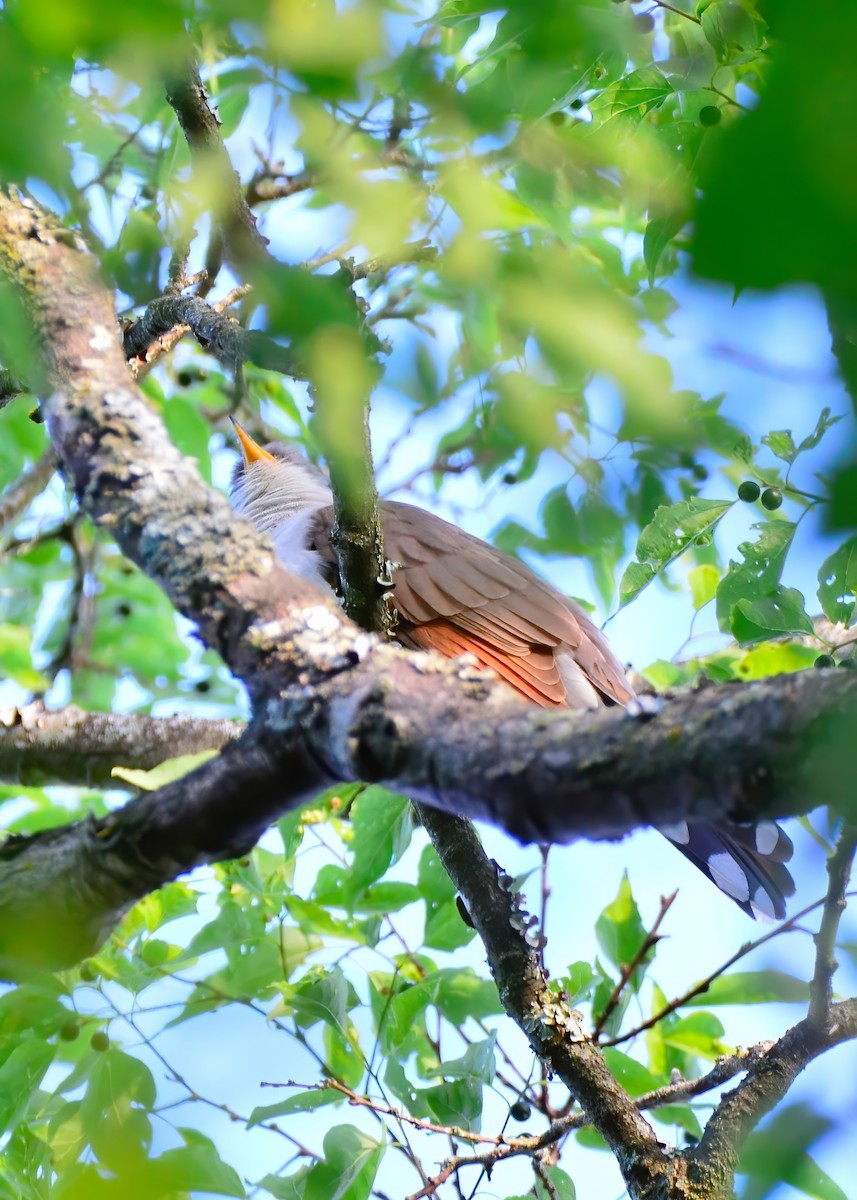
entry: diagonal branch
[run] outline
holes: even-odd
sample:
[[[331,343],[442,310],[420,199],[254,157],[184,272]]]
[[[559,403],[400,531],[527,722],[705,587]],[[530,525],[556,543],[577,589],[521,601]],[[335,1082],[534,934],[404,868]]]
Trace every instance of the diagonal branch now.
[[[282,810],[280,771],[288,770],[296,791],[310,796],[326,782],[316,762],[306,753],[297,720],[293,729],[280,731],[275,770],[268,749],[251,733],[228,744],[221,754],[184,778],[154,792],[146,793],[105,818],[49,830],[36,838],[11,837],[0,848],[0,978],[19,979],[35,967],[71,965],[97,949],[132,904],[165,882],[199,865],[247,853]]]
[[[823,1028],[808,1017],[793,1027],[770,1049],[739,1086],[724,1096],[708,1123],[700,1143],[687,1153],[688,1173],[696,1190],[693,1194],[705,1196],[707,1200],[730,1200],[733,1195],[733,1180],[741,1150],[747,1137],[766,1114],[782,1100],[800,1073],[814,1058],[844,1042],[857,1038],[857,998],[832,1004]]]

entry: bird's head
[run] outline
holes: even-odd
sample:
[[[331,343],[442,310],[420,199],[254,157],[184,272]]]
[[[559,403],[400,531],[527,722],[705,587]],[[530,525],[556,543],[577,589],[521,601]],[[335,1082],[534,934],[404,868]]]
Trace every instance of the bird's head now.
[[[248,517],[259,530],[273,532],[288,518],[305,509],[331,504],[331,492],[323,473],[308,461],[298,448],[277,441],[260,446],[238,422],[233,419],[243,458],[234,467],[230,487],[230,498],[234,508]]]

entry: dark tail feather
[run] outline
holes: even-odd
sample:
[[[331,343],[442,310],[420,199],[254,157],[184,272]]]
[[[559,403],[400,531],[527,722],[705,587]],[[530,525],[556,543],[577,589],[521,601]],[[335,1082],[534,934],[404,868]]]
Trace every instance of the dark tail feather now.
[[[660,828],[660,832],[750,917],[783,920],[786,914],[785,899],[794,894],[795,886],[789,871],[784,865],[792,856],[793,846],[788,836],[773,821],[765,821],[755,825],[732,825],[704,822],[690,824],[682,822]]]

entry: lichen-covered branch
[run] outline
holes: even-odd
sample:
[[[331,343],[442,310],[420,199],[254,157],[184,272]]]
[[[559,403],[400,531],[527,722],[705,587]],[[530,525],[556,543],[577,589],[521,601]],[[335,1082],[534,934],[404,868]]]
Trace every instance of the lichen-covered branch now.
[[[111,772],[115,766],[148,770],[171,758],[220,749],[241,735],[243,728],[241,722],[180,715],[160,717],[131,713],[112,714],[88,712],[74,706],[51,712],[39,702],[19,707],[0,707],[0,782],[36,786],[61,783],[89,787],[116,787],[118,782]]]

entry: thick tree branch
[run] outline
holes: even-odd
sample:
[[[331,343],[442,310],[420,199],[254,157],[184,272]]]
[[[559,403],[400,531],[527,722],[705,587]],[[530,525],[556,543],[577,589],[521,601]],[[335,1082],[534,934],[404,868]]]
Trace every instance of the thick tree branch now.
[[[535,1054],[551,1066],[582,1106],[588,1119],[611,1145],[632,1196],[647,1196],[654,1180],[665,1168],[667,1160],[652,1130],[631,1099],[611,1073],[600,1051],[587,1037],[578,1015],[550,990],[534,945],[529,943],[524,932],[529,926],[528,914],[521,909],[521,897],[512,891],[512,880],[487,858],[475,831],[469,823],[423,807],[421,816],[445,869],[458,890],[465,896],[472,921],[481,938],[506,1011],[516,1019],[528,1037]]]
[[[182,715],[161,718],[140,714],[111,714],[87,712],[74,706],[51,712],[38,702],[21,707],[0,707],[0,782],[36,786],[61,783],[89,787],[116,787],[118,781],[110,774],[115,766],[149,770],[168,759],[222,748],[242,734],[243,727],[239,721],[214,720]]]
[[[840,1044],[857,1036],[857,999],[832,1004],[826,1021],[822,1027],[808,1017],[788,1031],[769,1051],[738,1087],[725,1095],[707,1124],[703,1137],[697,1147],[687,1153],[688,1176],[693,1188],[686,1194],[712,1200],[732,1200],[733,1181],[742,1146],[759,1121],[781,1101],[799,1074],[814,1058]]]
[[[0,849],[0,978],[17,979],[35,967],[69,965],[94,952],[133,903],[165,881],[202,864],[247,853],[281,810],[281,781],[264,746],[250,733],[188,776],[157,791],[144,794],[107,817],[47,831],[37,838],[12,837]],[[290,733],[281,730],[278,746],[279,769],[287,769],[297,790],[309,796],[326,781],[302,744],[299,720]]]

